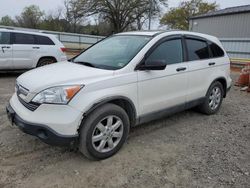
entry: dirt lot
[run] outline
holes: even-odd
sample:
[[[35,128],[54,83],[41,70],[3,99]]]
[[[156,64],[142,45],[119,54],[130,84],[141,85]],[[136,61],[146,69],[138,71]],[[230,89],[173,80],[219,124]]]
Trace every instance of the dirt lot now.
[[[151,187],[250,187],[250,94],[245,93],[234,87],[225,100],[220,111],[217,115],[209,116],[203,115],[191,110],[183,112],[162,120],[152,122],[132,129],[130,136],[127,142],[120,152],[112,158],[102,161],[95,162],[87,160],[79,153],[71,152],[66,148],[61,148],[49,146],[41,142],[36,138],[27,135],[21,132],[16,128],[10,126],[5,113],[5,106],[7,102],[14,90],[14,83],[17,75],[6,76],[0,74],[0,187]]]

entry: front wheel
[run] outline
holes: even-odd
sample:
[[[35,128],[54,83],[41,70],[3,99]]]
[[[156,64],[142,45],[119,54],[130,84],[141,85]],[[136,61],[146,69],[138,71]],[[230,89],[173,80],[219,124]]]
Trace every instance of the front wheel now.
[[[110,157],[120,150],[120,149],[126,140],[129,132],[130,125],[128,116],[124,109],[116,105],[112,104],[105,104],[91,113],[83,123],[80,133],[79,150],[88,158],[97,160],[104,159]]]
[[[223,96],[224,92],[222,84],[219,82],[217,81],[213,83],[208,90],[204,103],[199,106],[199,109],[201,112],[209,115],[214,114],[219,110],[223,100]]]

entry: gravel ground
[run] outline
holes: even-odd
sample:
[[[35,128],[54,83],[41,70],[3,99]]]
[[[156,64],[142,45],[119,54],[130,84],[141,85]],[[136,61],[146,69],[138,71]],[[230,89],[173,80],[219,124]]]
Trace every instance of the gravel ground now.
[[[227,98],[224,101],[221,109],[218,114],[211,116],[207,116],[191,110],[185,111],[164,119],[145,124],[132,129],[129,138],[127,142],[118,154],[106,160],[96,162],[87,160],[79,152],[70,152],[67,148],[53,147],[40,142],[37,138],[24,134],[15,127],[11,127],[7,119],[5,112],[5,107],[9,98],[14,91],[14,84],[17,74],[11,75],[0,75],[0,187],[139,187],[171,187],[250,187],[250,93],[243,92],[239,91],[239,88],[233,87]],[[236,78],[235,73],[232,78]]]

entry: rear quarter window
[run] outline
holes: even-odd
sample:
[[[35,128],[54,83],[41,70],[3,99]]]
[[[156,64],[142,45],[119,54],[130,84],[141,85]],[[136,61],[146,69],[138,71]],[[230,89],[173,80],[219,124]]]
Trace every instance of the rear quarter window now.
[[[188,38],[187,40],[186,38],[187,49],[189,61],[200,60],[204,59],[208,59],[210,57],[209,53],[209,49],[206,41],[196,39],[192,39]]]
[[[36,40],[36,43],[39,45],[55,45],[53,41],[48,37],[46,36],[41,36],[37,35],[35,36]]]
[[[216,44],[212,42],[209,42],[209,48],[211,49],[212,55],[213,58],[222,57],[224,56],[224,51],[220,48],[222,47],[220,47]]]

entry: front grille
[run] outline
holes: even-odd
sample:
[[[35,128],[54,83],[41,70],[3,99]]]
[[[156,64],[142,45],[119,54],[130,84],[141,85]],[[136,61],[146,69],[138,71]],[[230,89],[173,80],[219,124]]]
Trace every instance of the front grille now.
[[[17,94],[18,95],[23,94],[21,95],[27,96],[29,92],[30,91],[26,88],[18,84],[16,84]]]
[[[17,83],[16,84],[16,92],[19,100],[21,104],[22,104],[28,109],[31,111],[35,111],[40,105],[40,104],[32,102],[27,102],[20,97],[20,95],[22,95],[26,97],[27,97],[29,93],[29,89],[28,89]]]
[[[32,102],[27,103],[27,102],[22,99],[22,98],[18,96],[18,98],[20,102],[21,103],[28,109],[31,111],[35,111],[40,105],[40,104]]]

